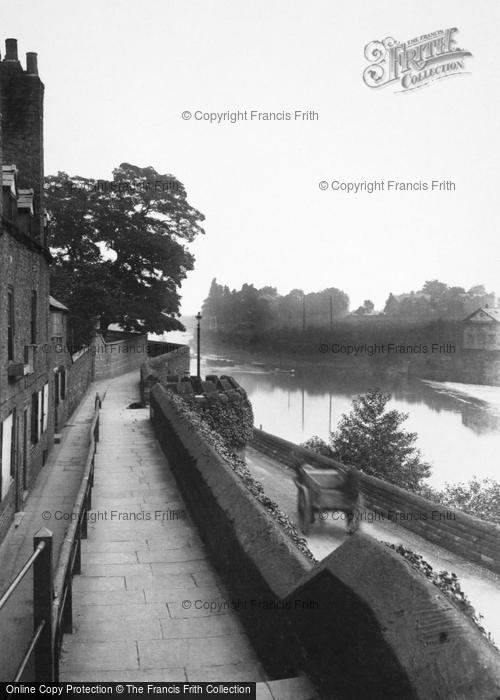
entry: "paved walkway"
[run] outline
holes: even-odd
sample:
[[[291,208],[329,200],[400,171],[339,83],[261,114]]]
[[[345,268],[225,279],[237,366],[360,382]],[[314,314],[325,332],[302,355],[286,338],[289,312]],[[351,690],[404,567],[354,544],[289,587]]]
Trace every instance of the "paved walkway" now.
[[[81,483],[82,474],[88,452],[90,423],[94,412],[95,393],[105,394],[106,382],[92,384],[86,395],[63,429],[61,443],[53,447],[23,507],[23,515],[18,526],[12,525],[0,547],[0,592],[3,592],[33,552],[33,535],[42,527],[48,527],[53,533],[53,566],[57,565],[59,552],[69,521],[63,518],[62,513],[70,515]],[[0,681],[12,680],[31,638],[33,630],[32,605],[32,568],[0,613]],[[32,669],[29,665],[25,672],[25,678],[32,678]],[[48,519],[44,519],[41,513],[50,514]]]
[[[230,599],[208,560],[204,547],[188,515],[172,474],[151,427],[148,409],[126,409],[127,405],[138,400],[137,374],[127,374],[110,381],[101,413],[99,442],[96,460],[91,519],[88,539],[82,546],[82,575],[74,577],[74,633],[64,637],[61,679],[65,681],[264,681],[264,675],[235,613],[225,610],[218,613],[202,607]]]

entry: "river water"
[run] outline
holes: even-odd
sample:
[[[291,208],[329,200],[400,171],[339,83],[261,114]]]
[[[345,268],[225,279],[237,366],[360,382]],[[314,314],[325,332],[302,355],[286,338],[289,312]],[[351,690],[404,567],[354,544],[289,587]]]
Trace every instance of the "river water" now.
[[[427,483],[440,489],[446,482],[453,483],[467,481],[473,477],[500,479],[500,387],[420,380],[402,376],[392,377],[381,375],[374,377],[356,373],[336,372],[327,368],[313,366],[297,367],[294,374],[276,373],[272,364],[259,366],[230,354],[224,354],[227,363],[215,354],[202,357],[201,374],[231,374],[245,388],[252,403],[256,426],[296,443],[302,442],[315,434],[327,440],[330,430],[335,430],[342,414],[350,411],[352,399],[376,386],[393,397],[387,406],[409,414],[403,427],[418,434],[417,445],[423,457],[432,467],[432,474]],[[174,339],[173,334],[167,334],[170,342],[188,342],[187,334],[182,334]],[[191,373],[196,373],[196,361],[193,352]]]
[[[330,430],[335,430],[342,414],[350,411],[353,398],[375,386],[393,395],[388,407],[410,414],[403,427],[418,434],[417,445],[424,459],[432,465],[432,475],[427,483],[439,488],[446,482],[466,481],[473,476],[499,478],[498,457],[500,453],[500,388],[431,382],[405,378],[374,378],[322,372],[319,377],[312,373],[302,372],[296,376],[250,372],[233,368],[232,374],[247,390],[253,406],[256,426],[295,442],[301,442],[316,434],[327,441]]]

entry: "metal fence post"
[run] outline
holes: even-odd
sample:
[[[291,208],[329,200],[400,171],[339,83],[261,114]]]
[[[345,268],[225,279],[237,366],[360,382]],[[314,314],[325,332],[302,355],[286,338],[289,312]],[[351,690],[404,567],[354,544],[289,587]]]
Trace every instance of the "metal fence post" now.
[[[73,572],[70,567],[68,571],[66,583],[66,592],[64,600],[64,605],[62,613],[62,629],[63,633],[73,633],[73,616],[72,587],[72,578]]]
[[[77,530],[76,534],[75,555],[74,561],[73,574],[77,575],[81,574],[81,533]]]
[[[89,508],[88,495],[89,491],[87,491],[83,500],[82,507],[82,511],[80,517],[80,532],[76,535],[81,539],[87,539],[88,532],[87,531],[87,513]],[[88,484],[86,488],[88,489]]]
[[[46,528],[42,528],[34,535],[34,549],[37,549],[40,543],[44,542],[44,548],[34,562],[33,571],[33,604],[34,630],[36,631],[41,623],[44,623],[35,651],[35,681],[53,682],[55,673],[52,621],[53,587],[52,560],[52,532]]]

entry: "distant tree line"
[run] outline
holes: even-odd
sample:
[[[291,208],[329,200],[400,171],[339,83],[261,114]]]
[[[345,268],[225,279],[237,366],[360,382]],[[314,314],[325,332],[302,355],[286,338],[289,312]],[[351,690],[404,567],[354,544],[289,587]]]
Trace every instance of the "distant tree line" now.
[[[466,291],[461,287],[451,287],[436,280],[426,282],[420,291],[398,296],[389,295],[384,311],[376,313],[372,302],[368,300],[353,313],[349,313],[349,298],[345,292],[334,287],[306,295],[301,289],[295,289],[286,295],[280,295],[274,287],[266,286],[259,289],[250,284],[244,284],[240,290],[233,290],[214,279],[202,310],[205,342],[224,343],[226,347],[244,347],[255,351],[287,353],[300,356],[308,355],[322,343],[333,343],[353,345],[395,343],[404,345],[453,343],[458,350],[462,342],[462,320],[479,307],[495,305],[495,293],[487,293],[481,284]],[[387,362],[387,354],[378,353],[372,358],[375,363]]]
[[[345,292],[333,287],[318,292],[306,294],[301,289],[295,289],[285,296],[280,295],[275,287],[267,286],[258,289],[252,284],[243,284],[240,290],[230,290],[228,286],[218,284],[215,278],[211,285],[208,296],[204,303],[202,312],[208,329],[220,332],[242,333],[246,335],[274,328],[285,328],[304,329],[311,326],[328,326],[335,320],[343,317],[349,312],[349,297]]]
[[[396,296],[391,293],[386,302],[384,309],[384,314],[392,317],[403,318],[425,318],[462,319],[481,306],[495,306],[495,294],[486,292],[485,287],[481,285],[473,286],[467,292],[464,287],[450,286],[437,280],[426,281],[420,290],[407,293]]]
[[[288,329],[295,331],[320,329],[341,330],[342,342],[368,342],[368,336],[373,336],[372,342],[383,342],[376,327],[383,326],[382,335],[386,340],[389,326],[401,329],[406,325],[431,324],[432,343],[436,335],[436,323],[460,321],[480,306],[495,306],[495,294],[486,292],[484,285],[474,286],[467,291],[462,287],[450,286],[437,280],[427,281],[419,291],[398,295],[390,294],[382,312],[376,312],[374,303],[369,299],[349,315],[349,296],[343,291],[334,287],[307,294],[302,289],[294,289],[286,295],[280,295],[275,287],[265,286],[259,289],[252,284],[244,283],[240,290],[232,289],[213,280],[203,307],[204,325],[206,330],[211,331],[225,338],[229,335],[242,337],[247,341],[257,334],[262,338],[262,334],[268,332],[282,338]],[[420,328],[418,338],[420,342],[424,342]],[[357,331],[352,324],[362,324]],[[396,342],[404,342],[404,336]],[[449,342],[449,328],[446,334]]]

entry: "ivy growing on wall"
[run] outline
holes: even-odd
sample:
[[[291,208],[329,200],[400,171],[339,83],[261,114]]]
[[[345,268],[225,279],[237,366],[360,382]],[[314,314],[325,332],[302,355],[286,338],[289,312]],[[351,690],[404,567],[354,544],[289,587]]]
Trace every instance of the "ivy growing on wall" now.
[[[239,448],[244,447],[251,439],[253,435],[253,428],[254,420],[252,407],[250,401],[246,398],[242,398],[241,403],[223,402],[219,400],[211,401],[204,410],[203,416],[207,423],[211,427],[225,439],[232,447]]]
[[[263,485],[252,476],[244,461],[235,454],[227,439],[214,429],[207,419],[207,413],[201,414],[193,409],[193,407],[171,391],[167,391],[170,400],[176,408],[193,426],[196,430],[217,452],[229,465],[241,480],[250,493],[263,505],[301,553],[314,563],[317,561],[307,546],[307,540],[300,534],[295,525],[276,503],[265,494]]]

